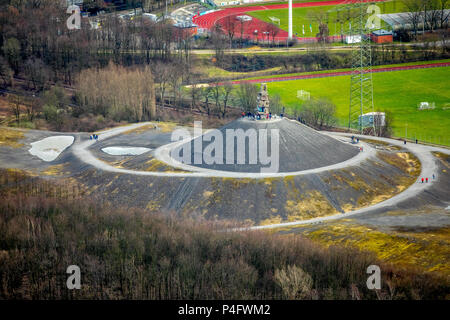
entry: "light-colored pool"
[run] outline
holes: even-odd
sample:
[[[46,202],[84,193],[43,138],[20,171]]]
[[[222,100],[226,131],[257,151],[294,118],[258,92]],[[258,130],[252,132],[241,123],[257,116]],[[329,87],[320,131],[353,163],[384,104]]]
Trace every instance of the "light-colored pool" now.
[[[100,149],[104,152],[110,155],[120,156],[123,155],[140,155],[147,152],[152,150],[153,149],[142,147],[107,147]]]

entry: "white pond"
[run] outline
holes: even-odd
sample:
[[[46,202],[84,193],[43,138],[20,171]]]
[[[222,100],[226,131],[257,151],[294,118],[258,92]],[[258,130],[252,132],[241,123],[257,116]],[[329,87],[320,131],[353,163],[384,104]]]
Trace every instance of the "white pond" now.
[[[152,150],[153,149],[142,147],[107,147],[100,149],[104,152],[110,155],[118,156],[129,155],[140,155],[147,152]]]
[[[49,162],[54,160],[67,148],[73,144],[74,140],[74,136],[54,136],[52,137],[48,137],[38,141],[31,143],[32,148],[29,149],[29,153],[36,156],[42,160]]]

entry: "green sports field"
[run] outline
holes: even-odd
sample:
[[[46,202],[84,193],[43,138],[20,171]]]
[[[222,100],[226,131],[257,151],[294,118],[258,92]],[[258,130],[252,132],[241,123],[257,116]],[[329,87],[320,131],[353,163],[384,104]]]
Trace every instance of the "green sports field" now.
[[[406,125],[408,138],[412,139],[416,137],[420,140],[450,146],[450,80],[450,67],[439,67],[441,68],[420,69],[377,73],[373,73],[375,111],[389,112],[392,116],[392,123],[395,136],[404,137]],[[297,98],[297,90],[303,90],[310,92],[312,97],[327,97],[336,104],[339,124],[344,127],[348,125],[348,113],[350,76],[345,76],[277,82],[268,83],[269,94],[279,93],[283,103],[288,107],[301,109],[302,100]],[[417,110],[420,102],[435,103],[435,110]]]
[[[319,31],[318,22],[314,20],[313,16],[322,13],[328,18],[326,18],[329,29],[330,35],[341,35],[341,28],[340,24],[335,22],[339,14],[342,18],[342,13],[328,12],[337,6],[319,6],[317,7],[293,8],[293,32],[299,37],[315,37]],[[269,10],[248,12],[247,14],[259,19],[270,23],[272,21],[269,17],[274,17],[280,19],[280,28],[287,31],[288,29],[288,9],[278,9],[274,10]],[[377,4],[381,8],[381,14],[401,12],[406,11],[402,2],[397,0],[398,1],[389,1]],[[345,24],[343,26],[344,30],[347,30],[349,26]],[[303,24],[305,33],[303,35]],[[312,33],[310,29],[310,24],[312,27]]]

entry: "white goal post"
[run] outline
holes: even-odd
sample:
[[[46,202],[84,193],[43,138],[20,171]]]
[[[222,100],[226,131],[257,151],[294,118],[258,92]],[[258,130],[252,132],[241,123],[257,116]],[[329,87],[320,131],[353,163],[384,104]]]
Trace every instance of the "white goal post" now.
[[[305,101],[310,100],[310,92],[302,90],[298,90],[297,93],[297,98]]]
[[[280,19],[275,17],[269,17],[269,18],[273,23],[277,23],[279,27],[280,25]]]

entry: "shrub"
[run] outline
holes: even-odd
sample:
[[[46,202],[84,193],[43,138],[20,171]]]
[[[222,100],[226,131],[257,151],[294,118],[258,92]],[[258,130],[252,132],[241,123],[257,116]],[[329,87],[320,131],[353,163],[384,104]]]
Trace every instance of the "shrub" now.
[[[284,297],[290,300],[298,299],[302,299],[311,296],[311,291],[313,282],[311,276],[295,265],[291,266],[290,265],[285,269],[276,269],[274,278],[277,283],[281,288],[283,292]]]

